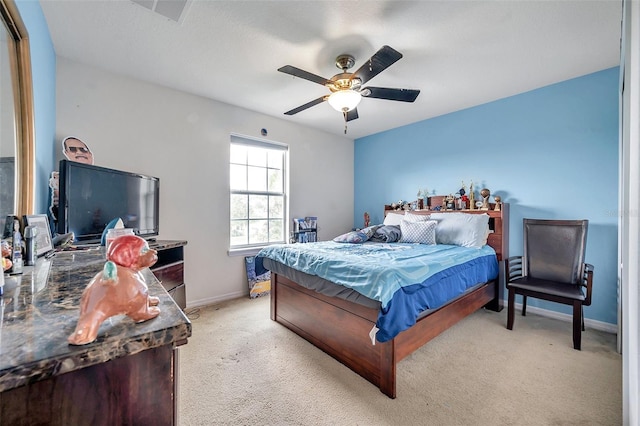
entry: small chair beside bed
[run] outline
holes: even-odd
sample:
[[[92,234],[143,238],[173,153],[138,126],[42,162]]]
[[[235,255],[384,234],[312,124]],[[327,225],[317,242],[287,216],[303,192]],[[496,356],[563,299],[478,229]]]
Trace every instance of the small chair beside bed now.
[[[364,229],[359,238],[370,241],[332,242],[285,245],[263,249],[258,255],[271,273],[271,319],[283,325],[324,351],[376,386],[390,398],[396,398],[396,364],[414,351],[462,319],[483,307],[496,311],[502,310],[503,279],[502,260],[508,257],[508,204],[503,203],[500,210],[474,210],[439,212],[427,210],[413,211],[400,220],[405,230],[414,225],[410,221],[422,222],[426,217],[430,225],[416,225],[414,229],[440,229],[443,238],[448,234],[463,238],[464,244],[480,223],[488,223],[489,232],[466,247],[458,246],[451,241],[417,244],[421,241],[384,242],[388,235],[382,231],[394,229],[383,224]],[[391,223],[387,214],[402,214],[385,205],[385,223]],[[391,257],[391,264],[400,266],[387,267],[383,261]],[[466,230],[462,234],[455,229],[458,223]],[[448,265],[460,255],[460,264]]]

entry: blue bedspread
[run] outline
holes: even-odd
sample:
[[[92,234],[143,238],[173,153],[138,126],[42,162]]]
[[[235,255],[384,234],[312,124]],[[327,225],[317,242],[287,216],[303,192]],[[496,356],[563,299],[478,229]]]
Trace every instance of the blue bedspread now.
[[[265,257],[301,271],[353,289],[370,298],[381,302],[381,308],[376,325],[377,329],[376,338],[380,343],[391,339],[400,332],[414,325],[419,314],[426,309],[436,309],[478,283],[489,281],[498,276],[498,265],[495,251],[487,245],[480,249],[448,245],[435,245],[391,243],[346,244],[326,241],[316,243],[268,246],[259,252],[257,257]]]

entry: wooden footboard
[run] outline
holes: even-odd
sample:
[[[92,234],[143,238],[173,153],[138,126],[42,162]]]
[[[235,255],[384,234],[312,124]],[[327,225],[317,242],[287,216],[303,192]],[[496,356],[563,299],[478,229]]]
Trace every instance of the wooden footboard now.
[[[271,319],[283,325],[324,351],[378,387],[385,394],[391,398],[396,398],[396,366],[398,362],[429,341],[465,317],[486,305],[496,307],[501,304],[496,300],[499,296],[497,281],[490,282],[463,296],[422,318],[411,328],[402,332],[389,342],[372,344],[368,334],[377,320],[378,310],[369,308],[337,298],[329,297],[303,287],[283,276],[271,273]]]

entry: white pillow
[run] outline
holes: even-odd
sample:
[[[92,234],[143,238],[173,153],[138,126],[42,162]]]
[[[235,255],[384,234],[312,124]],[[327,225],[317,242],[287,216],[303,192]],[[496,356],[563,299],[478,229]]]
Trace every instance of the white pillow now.
[[[436,229],[436,242],[439,244],[447,244],[480,248],[487,244],[489,232],[489,214],[444,213],[432,213],[430,217],[438,222]]]
[[[392,225],[399,226],[401,222],[404,217],[404,213],[388,212],[383,222],[384,225]]]
[[[428,214],[417,214],[410,211],[406,211],[408,212],[405,212],[404,219],[410,222],[422,222],[426,221],[430,219],[430,215]]]
[[[417,214],[407,211],[403,213],[395,212],[388,212],[383,222],[384,225],[390,225],[399,226],[402,220],[406,220],[412,222],[421,222],[429,220],[429,214]]]
[[[400,225],[401,233],[400,243],[417,243],[431,245],[436,244],[436,231],[437,221],[425,221],[413,222],[405,220],[402,220]]]

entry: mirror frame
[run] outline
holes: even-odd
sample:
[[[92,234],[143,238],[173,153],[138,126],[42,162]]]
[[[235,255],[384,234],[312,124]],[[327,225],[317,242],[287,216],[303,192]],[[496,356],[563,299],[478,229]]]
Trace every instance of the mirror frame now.
[[[14,42],[13,47],[10,51],[10,59],[15,107],[16,134],[15,189],[15,213],[18,217],[34,214],[35,186],[35,135],[32,74],[28,33],[14,0],[0,0],[0,15],[11,38]]]

